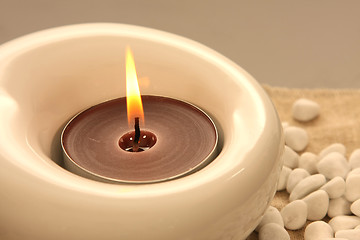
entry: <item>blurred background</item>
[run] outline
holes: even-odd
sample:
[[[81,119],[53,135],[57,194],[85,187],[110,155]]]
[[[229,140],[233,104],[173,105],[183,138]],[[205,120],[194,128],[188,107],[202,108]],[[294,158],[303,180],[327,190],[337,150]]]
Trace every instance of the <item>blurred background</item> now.
[[[110,22],[131,24],[149,27],[170,32],[190,38],[216,50],[231,59],[250,73],[261,83],[274,86],[312,88],[360,88],[360,1],[356,0],[341,1],[337,0],[307,0],[299,1],[279,0],[263,1],[226,0],[98,0],[0,0],[0,44],[26,34],[48,28],[70,24],[94,22]]]

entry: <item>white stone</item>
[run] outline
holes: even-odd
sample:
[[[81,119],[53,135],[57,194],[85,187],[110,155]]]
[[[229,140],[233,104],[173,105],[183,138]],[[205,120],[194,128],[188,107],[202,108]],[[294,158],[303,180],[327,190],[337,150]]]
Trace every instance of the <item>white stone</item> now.
[[[282,122],[282,128],[284,129],[289,126],[289,123],[287,122]]]
[[[286,145],[293,149],[293,150],[298,152],[304,150],[308,144],[308,136],[307,132],[303,129],[298,127],[290,126],[284,129],[284,136]]]
[[[310,193],[318,189],[326,183],[326,180],[323,174],[316,174],[305,178],[298,183],[293,190],[290,195],[289,200],[292,201],[303,198],[304,197]]]
[[[337,152],[343,155],[344,157],[346,154],[346,148],[343,144],[339,143],[336,143],[332,144],[323,149],[319,154],[319,157],[322,158],[326,156],[328,154],[333,152]]]
[[[284,223],[281,215],[277,208],[273,207],[274,206],[269,206],[265,213],[256,229],[256,231],[259,231],[261,227],[269,223],[273,223],[277,224],[283,228],[284,227]]]
[[[353,214],[358,216],[359,218],[360,216],[360,199],[359,199],[355,201],[351,204],[350,209]]]
[[[299,168],[295,168],[290,174],[288,178],[287,185],[286,184],[286,189],[288,193],[291,193],[295,186],[302,180],[310,175],[305,169]]]
[[[341,238],[349,240],[360,240],[360,229],[351,229],[349,230],[341,230],[335,233],[335,237],[338,239]]]
[[[353,202],[360,198],[360,175],[358,174],[350,174],[346,179],[346,187],[345,196],[348,201]]]
[[[330,238],[334,237],[334,233],[333,230],[330,225],[323,221],[316,221],[311,223],[305,228],[304,237],[305,240],[320,240],[324,238]]]
[[[343,238],[322,238],[319,240],[347,240],[349,239]]]
[[[283,154],[284,166],[288,167],[292,169],[297,168],[298,166],[299,159],[299,155],[293,150],[287,146],[285,145],[284,153]]]
[[[339,176],[343,178],[345,178],[347,174],[350,170],[350,167],[345,157],[341,154],[337,152],[333,152],[328,154],[317,163],[317,168],[319,173],[323,174],[327,179],[331,179],[337,176]]]
[[[309,121],[315,118],[319,115],[320,109],[320,108],[319,104],[315,102],[308,99],[302,98],[299,99],[293,103],[292,110],[292,115],[294,119],[305,122]]]
[[[351,203],[344,197],[338,197],[340,198],[332,199],[331,199],[329,203],[328,216],[331,218],[338,216],[345,215],[351,215],[350,207]]]
[[[280,174],[277,187],[277,191],[280,191],[285,190],[287,183],[288,178],[292,170],[289,168],[285,166],[283,166],[283,167]]]
[[[341,215],[343,216],[337,216],[333,218],[329,221],[329,224],[335,232],[342,230],[352,229],[359,225],[360,223],[360,218],[356,216],[347,216]]]
[[[347,178],[348,177],[351,175],[355,174],[356,176],[356,174],[359,175],[360,175],[360,168],[356,168],[352,170],[347,174]]]
[[[322,238],[319,240],[347,240],[349,239],[343,238],[337,238],[333,237],[335,238]]]
[[[259,233],[259,240],[290,240],[290,237],[287,231],[282,227],[275,223],[269,223],[260,228]]]
[[[319,161],[319,157],[316,155],[312,153],[308,152],[304,152],[299,158],[299,168],[302,168],[306,170],[311,174],[319,173],[316,166]]]
[[[320,188],[320,189],[325,190],[328,194],[330,199],[338,198],[342,196],[345,192],[345,186],[346,188],[345,180],[341,177],[338,176],[332,179]]]
[[[314,221],[316,220],[320,220],[325,217],[328,211],[329,203],[329,197],[326,191],[322,190],[318,190],[306,196],[303,200],[307,205],[307,210],[308,208],[307,215],[307,219],[310,220]]]
[[[292,230],[296,230],[301,228],[305,225],[307,218],[307,207],[306,203],[302,200],[296,200],[286,205],[280,212],[284,222],[284,226],[288,229]]]
[[[360,147],[359,149],[355,149],[351,154],[349,159],[349,163],[352,169],[359,168],[360,168]]]

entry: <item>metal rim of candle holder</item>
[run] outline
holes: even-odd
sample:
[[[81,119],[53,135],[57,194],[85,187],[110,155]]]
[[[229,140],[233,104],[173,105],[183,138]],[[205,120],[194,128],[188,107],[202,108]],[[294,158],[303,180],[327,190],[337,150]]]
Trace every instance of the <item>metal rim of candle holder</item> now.
[[[60,139],[63,156],[63,159],[65,164],[65,169],[79,176],[85,177],[85,178],[98,181],[107,183],[120,184],[148,184],[166,182],[171,180],[175,180],[192,174],[200,170],[206,166],[216,158],[219,153],[218,151],[219,145],[219,137],[218,130],[214,122],[207,113],[195,105],[189,102],[184,100],[180,100],[169,96],[159,95],[152,95],[150,96],[168,97],[185,103],[190,105],[205,115],[210,121],[215,131],[215,143],[210,153],[198,164],[192,168],[182,173],[167,178],[152,180],[140,181],[124,180],[103,176],[88,170],[89,169],[84,168],[77,163],[70,157],[65,148],[63,138],[65,131],[71,122],[77,117],[84,112],[91,108],[91,107],[85,109],[79,112],[68,121],[62,130]],[[70,164],[69,167],[75,167],[80,171],[75,172],[70,169],[66,169],[66,164]],[[106,103],[115,99],[110,99],[97,104],[95,105]]]

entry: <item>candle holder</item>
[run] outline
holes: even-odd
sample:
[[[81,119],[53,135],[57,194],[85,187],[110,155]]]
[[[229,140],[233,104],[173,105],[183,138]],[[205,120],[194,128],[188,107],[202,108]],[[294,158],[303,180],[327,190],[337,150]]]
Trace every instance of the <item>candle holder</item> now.
[[[199,240],[244,239],[257,225],[275,193],[275,188],[282,164],[283,139],[281,127],[277,114],[270,100],[258,83],[244,70],[223,56],[196,42],[165,32],[129,25],[104,23],[67,26],[33,33],[0,46],[0,110],[3,114],[0,120],[0,188],[2,193],[0,213],[1,239],[12,239],[116,239]],[[184,177],[169,181],[151,184],[112,184],[95,181],[77,175],[64,168],[60,140],[60,134],[67,121],[79,111],[108,100],[125,96],[124,80],[124,48],[129,44],[136,54],[139,75],[148,77],[150,84],[143,82],[142,93],[148,95],[167,96],[189,102],[204,110],[214,120],[219,132],[219,152],[216,158],[204,168]]]

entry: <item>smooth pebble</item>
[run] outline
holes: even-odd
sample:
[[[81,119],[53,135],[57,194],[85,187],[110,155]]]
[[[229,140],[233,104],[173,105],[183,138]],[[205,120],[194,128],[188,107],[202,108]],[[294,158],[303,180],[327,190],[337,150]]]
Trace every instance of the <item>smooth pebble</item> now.
[[[319,173],[323,174],[327,179],[331,179],[337,176],[339,176],[343,178],[345,178],[350,169],[350,167],[345,157],[341,154],[337,152],[333,152],[328,154],[320,160],[317,164],[317,168]]]
[[[305,122],[309,121],[315,118],[319,115],[320,109],[320,108],[319,104],[311,100],[303,98],[300,98],[293,103],[292,110],[292,115],[294,119]]]
[[[290,237],[288,233],[284,228],[279,225],[275,223],[269,223],[260,228],[259,233],[259,240],[290,240]]]
[[[299,155],[293,150],[289,147],[285,145],[285,147],[283,157],[284,162],[283,165],[292,169],[297,168],[298,166],[299,159]]]
[[[303,129],[298,127],[290,126],[284,129],[284,136],[286,145],[293,149],[293,150],[298,152],[304,150],[308,144],[308,136],[307,132]]]
[[[356,169],[352,169],[347,175],[347,177],[354,174],[354,175],[358,174],[356,175],[360,175],[360,168],[354,168]]]
[[[352,169],[359,168],[360,168],[360,149],[355,149],[351,154],[349,159],[349,163]]]
[[[283,130],[284,129],[289,126],[289,123],[287,122],[283,122],[281,123],[282,125]]]
[[[337,238],[333,237],[335,238],[322,238],[319,240],[347,240],[349,239],[343,238]]]
[[[337,152],[343,155],[344,157],[346,154],[346,148],[343,144],[339,143],[335,143],[326,147],[319,153],[319,157],[322,158],[326,156],[328,154],[332,152]]]
[[[330,225],[323,221],[316,221],[311,223],[305,228],[304,237],[305,240],[320,240],[323,238],[330,238],[334,237],[334,233],[333,230]]]
[[[274,206],[269,206],[265,212],[265,213],[256,229],[256,231],[259,231],[261,227],[269,223],[273,223],[277,224],[283,228],[284,227],[284,223],[281,215],[277,208],[273,207]]]
[[[355,201],[351,204],[350,209],[350,210],[353,214],[358,216],[359,218],[360,216],[360,199],[359,199]]]
[[[280,191],[285,190],[287,183],[288,178],[292,170],[289,168],[285,166],[283,166],[283,167],[280,174],[277,187],[277,191]]]
[[[338,198],[342,196],[345,192],[345,186],[346,188],[345,180],[341,177],[338,176],[332,179],[320,188],[320,189],[325,190],[328,194],[330,199]]]
[[[329,221],[329,224],[335,232],[342,230],[352,229],[359,225],[360,223],[360,218],[356,216],[347,216],[343,215],[341,216],[337,216],[333,218]]]
[[[312,221],[316,220],[320,220],[325,217],[328,211],[329,203],[329,197],[326,191],[322,190],[318,190],[306,196],[303,200],[307,205],[307,210],[308,208],[307,215],[307,219]]]
[[[335,233],[335,237],[338,239],[341,238],[349,240],[360,240],[360,229],[351,229],[349,230],[341,230]]]
[[[285,228],[292,230],[296,230],[301,228],[305,225],[307,218],[307,212],[308,212],[307,208],[307,204],[302,200],[296,200],[286,205],[280,212],[283,219]]]
[[[299,158],[299,164],[298,162],[299,168],[302,168],[306,170],[311,174],[319,173],[316,166],[319,161],[319,157],[316,155],[312,153],[308,152],[304,152]]]
[[[295,186],[302,180],[310,175],[305,169],[299,168],[295,168],[290,174],[288,178],[287,185],[286,184],[286,189],[288,193],[291,193]]]
[[[329,203],[328,216],[331,218],[338,216],[345,215],[349,215],[351,214],[350,207],[351,203],[344,197],[338,197],[340,198],[332,199],[331,199]]]
[[[302,180],[296,185],[291,193],[289,198],[290,202],[304,197],[310,193],[318,189],[326,183],[326,180],[323,174],[316,174],[305,178]]]
[[[348,201],[353,202],[360,198],[360,174],[350,174],[346,179],[346,187],[345,196]]]
[[[319,240],[347,240],[349,239],[343,238],[322,238]]]

